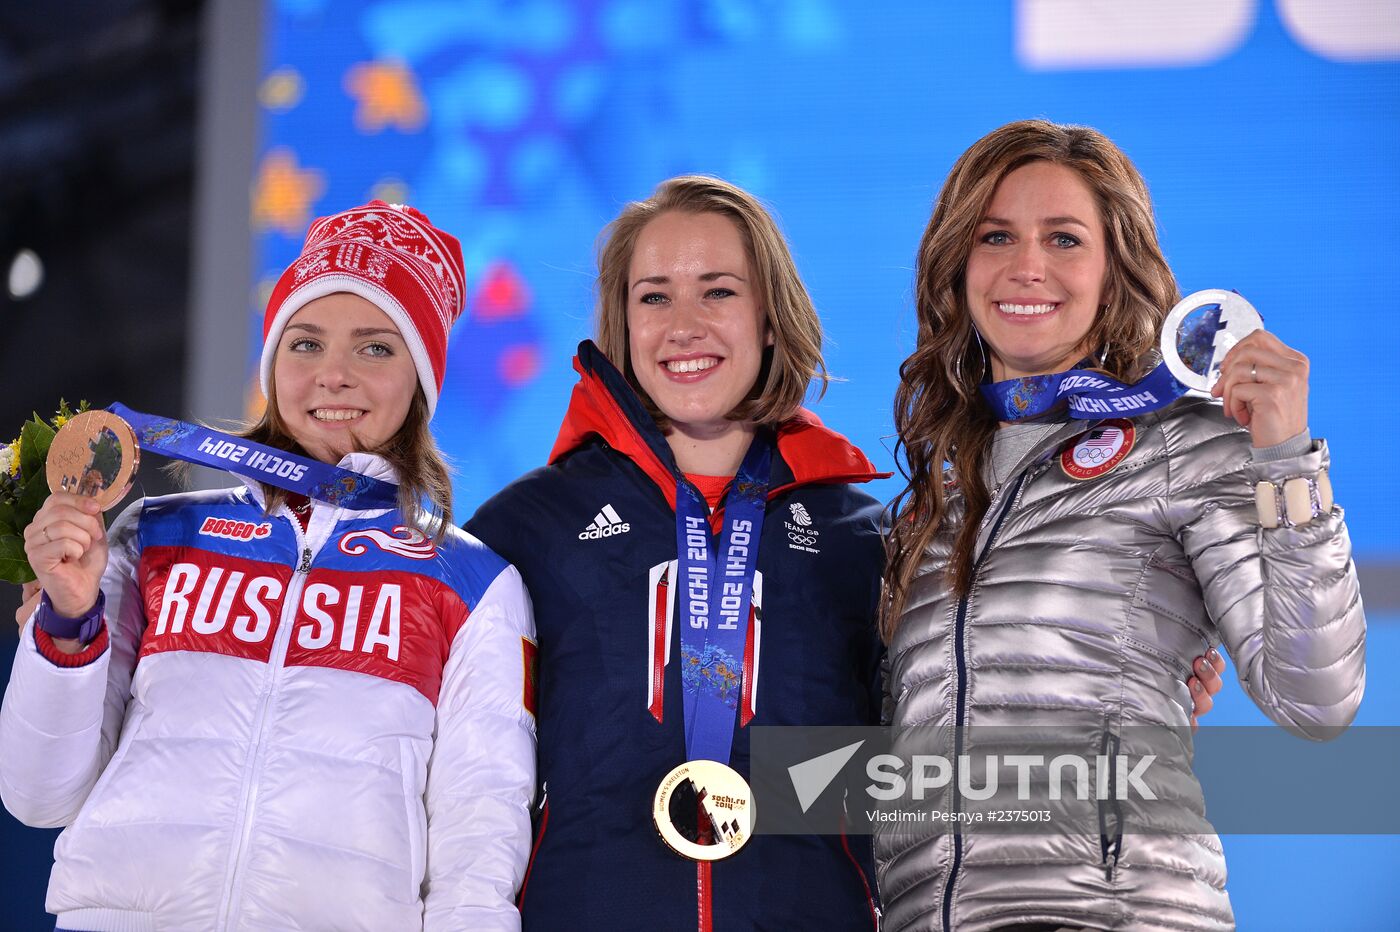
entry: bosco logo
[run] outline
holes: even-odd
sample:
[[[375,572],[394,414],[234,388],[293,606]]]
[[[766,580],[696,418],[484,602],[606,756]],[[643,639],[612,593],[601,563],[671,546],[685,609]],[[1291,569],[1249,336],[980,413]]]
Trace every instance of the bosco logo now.
[[[198,531],[198,534],[226,539],[244,541],[266,538],[272,533],[272,524],[265,522],[258,524],[236,520],[207,517]]]

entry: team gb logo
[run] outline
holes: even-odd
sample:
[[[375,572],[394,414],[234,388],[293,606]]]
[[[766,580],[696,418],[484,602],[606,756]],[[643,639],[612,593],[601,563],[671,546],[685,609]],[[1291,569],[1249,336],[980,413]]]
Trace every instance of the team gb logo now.
[[[820,531],[813,526],[813,520],[804,505],[799,502],[793,502],[788,506],[792,520],[783,522],[789,549],[816,554],[821,552],[818,547]]]

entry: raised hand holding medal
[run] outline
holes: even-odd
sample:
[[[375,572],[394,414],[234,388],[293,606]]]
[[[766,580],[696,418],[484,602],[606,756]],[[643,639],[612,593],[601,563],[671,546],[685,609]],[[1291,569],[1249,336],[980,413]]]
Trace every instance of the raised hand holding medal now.
[[[16,447],[21,454],[9,482],[17,495],[6,511],[23,541],[24,560],[7,579],[36,579],[25,584],[25,601],[16,617],[21,624],[32,614],[42,581],[56,612],[76,618],[88,611],[97,599],[98,584],[106,561],[106,534],[101,512],[117,503],[129,488],[139,454],[133,432],[121,419],[105,411],[88,411],[84,403],[75,415],[63,404],[51,424],[59,430],[56,435],[38,418],[27,424]],[[31,516],[24,509],[38,507]]]
[[[1191,390],[1223,399],[1226,414],[1250,430],[1253,446],[1260,448],[1275,445],[1303,432],[1307,426],[1307,400],[1308,358],[1263,329],[1262,319],[1252,305],[1237,293],[1214,289],[1192,293],[1176,305],[1164,320],[1161,346],[1164,362],[1176,379]]]
[[[1262,448],[1281,443],[1303,432],[1309,426],[1307,409],[1309,362],[1304,354],[1286,345],[1274,335],[1259,329],[1245,337],[1226,354],[1221,366],[1221,376],[1211,391],[1212,396],[1223,398],[1225,413],[1250,430],[1253,447]]]
[[[116,505],[128,492],[140,457],[134,430],[122,418],[108,411],[92,410],[77,414],[61,427],[49,448],[45,468],[51,496],[24,534],[31,564],[56,612],[71,619],[85,615],[95,604],[107,558],[106,531],[102,513]]]

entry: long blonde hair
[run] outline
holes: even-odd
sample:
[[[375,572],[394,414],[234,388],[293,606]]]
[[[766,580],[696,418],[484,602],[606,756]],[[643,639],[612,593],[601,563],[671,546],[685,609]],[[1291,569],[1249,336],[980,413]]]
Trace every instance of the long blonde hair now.
[[[766,351],[757,380],[745,399],[727,417],[732,420],[774,425],[795,415],[812,380],[819,381],[819,398],[829,381],[822,354],[823,333],[819,316],[800,278],[789,249],[772,216],[753,195],[721,179],[699,174],[666,179],[646,200],[629,203],[601,234],[598,261],[596,331],[598,346],[623,375],[657,423],[665,430],[668,422],[639,384],[631,364],[627,320],[628,274],[637,238],[648,223],[665,213],[716,214],[730,219],[739,230],[755,280],[755,292],[775,341]]]
[[[947,585],[960,598],[971,590],[977,531],[991,499],[981,473],[999,422],[980,396],[979,385],[989,374],[986,354],[966,306],[965,271],[977,229],[1003,177],[1029,162],[1044,161],[1074,169],[1092,192],[1104,227],[1107,249],[1107,271],[1102,308],[1086,338],[1086,348],[1106,373],[1124,380],[1136,379],[1155,342],[1162,319],[1180,295],[1160,247],[1147,184],[1125,154],[1102,133],[1087,127],[1027,119],[1002,126],[977,141],[959,157],[945,181],[920,244],[915,273],[917,349],[902,363],[895,402],[896,456],[908,484],[891,505],[892,528],[887,540],[886,598],[881,617],[882,636],[892,638],[923,554],[935,537],[950,527],[942,472],[950,463],[966,506],[947,567]]]

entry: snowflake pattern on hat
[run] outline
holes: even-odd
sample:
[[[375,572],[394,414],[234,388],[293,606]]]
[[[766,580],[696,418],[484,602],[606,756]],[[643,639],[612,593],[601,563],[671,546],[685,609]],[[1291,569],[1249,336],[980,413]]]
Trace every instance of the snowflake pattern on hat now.
[[[375,305],[388,316],[405,340],[431,413],[434,409],[446,370],[448,333],[464,309],[465,271],[458,239],[432,225],[427,216],[411,207],[376,201],[313,221],[300,256],[282,273],[272,291],[265,313],[261,379],[265,392],[281,332],[294,314],[311,301],[339,292],[355,294]]]

